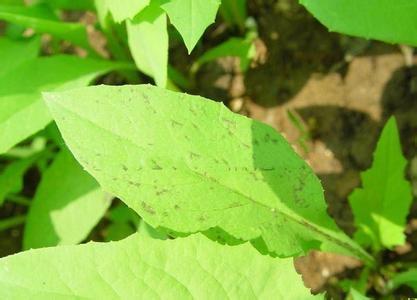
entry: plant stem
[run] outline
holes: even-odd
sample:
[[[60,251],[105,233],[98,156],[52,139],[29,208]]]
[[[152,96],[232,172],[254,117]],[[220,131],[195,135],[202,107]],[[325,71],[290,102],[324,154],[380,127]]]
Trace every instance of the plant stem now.
[[[3,220],[0,221],[0,231],[3,231],[17,226],[24,223],[26,219],[26,216],[22,215],[13,217]]]
[[[29,199],[25,197],[17,195],[8,195],[6,199],[6,201],[12,202],[21,205],[26,206],[30,206],[31,203]]]

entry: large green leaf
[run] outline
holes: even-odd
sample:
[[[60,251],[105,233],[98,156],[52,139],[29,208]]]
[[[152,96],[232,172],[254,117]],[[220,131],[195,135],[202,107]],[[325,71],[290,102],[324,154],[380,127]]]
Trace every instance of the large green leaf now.
[[[343,33],[366,38],[371,38],[392,43],[402,43],[417,46],[417,1],[413,0],[331,0],[300,0],[300,3],[304,5],[316,18],[331,30]]]
[[[128,44],[134,60],[139,70],[153,78],[158,86],[165,87],[167,83],[168,55],[168,43],[167,20],[166,15],[162,9],[156,4],[152,3],[132,20],[127,20]]]
[[[23,7],[25,6],[4,5],[0,5],[0,19],[13,23],[32,28],[39,33],[48,33],[58,38],[66,40],[83,47],[88,48],[90,47],[85,26],[80,23],[75,23],[61,22],[61,21],[49,18],[45,18],[45,15],[49,17],[48,13],[43,6]]]
[[[83,59],[75,56],[57,55],[58,56],[36,58],[25,62],[9,72],[0,78],[0,153],[4,153],[12,147],[21,141],[45,127],[52,119],[42,100],[41,91],[61,90],[84,86],[89,84],[93,79],[99,75],[114,69],[127,68],[125,64],[89,59]]]
[[[38,54],[40,47],[40,39],[36,37],[26,40],[22,40],[16,41],[9,39],[5,37],[0,37],[0,56],[1,60],[0,77],[7,73],[21,64],[26,61],[33,59],[38,56]]]
[[[127,19],[131,19],[141,11],[150,4],[150,0],[120,0],[116,1],[112,0],[107,0],[106,2],[107,6],[113,17],[116,22],[121,22]]]
[[[81,167],[68,150],[62,150],[56,157],[53,163],[44,173],[35,195],[34,199],[30,207],[25,226],[23,244],[24,249],[45,247],[49,246],[77,244],[86,238],[90,231],[98,222],[107,210],[111,202],[111,196],[103,192],[95,180],[87,173]]]
[[[220,0],[169,0],[160,6],[167,12],[171,22],[181,35],[182,36],[189,53],[190,53],[201,37],[208,26],[214,22],[220,4]]]
[[[93,243],[76,246],[64,246],[29,251],[0,259],[0,298],[5,299],[307,299],[314,298],[303,285],[301,278],[294,270],[292,259],[275,259],[257,254],[248,244],[234,247],[220,245],[197,235],[182,239],[163,241],[149,238],[136,234],[122,241],[109,243]]]
[[[362,249],[339,230],[327,214],[322,188],[318,179],[307,165],[292,149],[282,136],[269,126],[231,112],[222,105],[200,97],[171,92],[157,87],[144,85],[120,87],[102,86],[44,95],[64,139],[77,159],[98,181],[102,187],[121,198],[153,227],[161,226],[180,232],[204,231],[216,226],[242,240],[263,239],[270,251],[282,256],[300,255],[313,248],[340,252],[367,258]]]
[[[374,160],[371,168],[361,174],[362,182],[362,187],[355,190],[349,197],[349,201],[352,207],[357,228],[355,238],[363,245],[371,245],[375,250],[379,250],[383,248],[391,248],[397,245],[401,245],[405,243],[405,236],[404,232],[406,221],[412,199],[411,185],[404,178],[407,161],[403,156],[398,132],[395,119],[391,118],[387,123],[383,130],[374,153]]]

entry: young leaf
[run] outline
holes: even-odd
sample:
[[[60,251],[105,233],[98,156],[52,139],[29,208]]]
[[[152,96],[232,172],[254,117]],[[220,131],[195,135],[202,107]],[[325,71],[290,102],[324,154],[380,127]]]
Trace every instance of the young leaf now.
[[[362,187],[357,189],[348,197],[353,211],[357,228],[355,235],[356,240],[364,245],[371,245],[377,251],[383,248],[391,248],[395,246],[404,244],[405,240],[404,229],[410,205],[412,200],[412,196],[410,184],[405,180],[404,175],[405,169],[407,162],[402,153],[400,141],[395,119],[391,118],[387,123],[383,130],[374,153],[374,160],[371,168],[361,174],[362,182]]]
[[[219,45],[209,50],[200,57],[197,61],[198,64],[203,64],[221,57],[230,56],[234,56],[240,58],[240,67],[243,72],[247,70],[251,61],[255,54],[255,47],[252,41],[247,39],[237,38],[230,38],[230,39]]]
[[[140,12],[147,6],[148,6],[151,0],[120,0],[116,1],[112,0],[107,0],[106,2],[107,6],[113,17],[114,21],[119,23],[127,19],[131,19]]]
[[[157,85],[162,87],[166,87],[167,81],[168,55],[168,38],[166,14],[154,2],[146,8],[132,20],[127,20],[128,43],[134,60],[139,70],[144,73],[154,78]]]
[[[1,172],[0,177],[0,206],[2,205],[7,195],[12,193],[16,193],[20,192],[23,186],[23,176],[25,173],[31,166],[38,157],[39,156],[33,156],[28,158],[15,161],[11,163]]]
[[[417,267],[401,273],[396,274],[392,279],[391,284],[393,289],[397,288],[402,285],[406,285],[410,287],[417,293]]]
[[[24,249],[45,247],[59,245],[77,244],[86,238],[90,231],[98,222],[107,210],[111,202],[111,197],[102,191],[95,180],[87,173],[81,167],[68,150],[62,150],[56,157],[53,163],[45,172],[36,193],[28,214],[24,232],[23,245]]]
[[[160,6],[167,12],[171,22],[181,35],[190,54],[191,52],[201,37],[208,26],[214,22],[220,4],[220,0],[169,0]]]
[[[66,40],[85,48],[90,48],[88,40],[85,26],[80,23],[67,23],[52,19],[45,18],[45,14],[49,17],[48,11],[45,12],[45,6],[31,6],[33,7],[0,5],[0,19],[26,27],[30,27],[39,33],[48,33],[58,38]]]
[[[309,167],[292,149],[285,139],[269,126],[231,112],[222,105],[200,97],[171,92],[161,88],[143,85],[121,87],[101,86],[74,90],[61,93],[47,93],[45,98],[65,141],[77,159],[98,181],[102,187],[123,200],[153,227],[165,227],[178,232],[190,232],[203,231],[216,226],[237,238],[244,240],[263,239],[270,251],[282,256],[299,255],[313,248],[340,252],[367,258],[362,249],[339,230],[327,214],[320,182]]]
[[[5,37],[0,37],[0,54],[1,60],[0,77],[4,75],[26,61],[31,60],[38,56],[38,54],[40,47],[40,39],[37,37],[25,40],[14,41]]]
[[[399,43],[417,46],[417,28],[416,24],[417,16],[417,2],[408,0],[365,0],[300,0],[300,3],[304,5],[316,18],[332,31],[335,31],[360,37],[376,39],[391,43]]]
[[[0,298],[5,299],[167,299],[297,299],[323,298],[321,295],[313,296],[304,286],[300,276],[296,273],[291,259],[277,259],[260,255],[247,244],[235,247],[223,246],[197,235],[186,238],[165,241],[149,238],[136,234],[119,242],[105,243],[92,243],[75,246],[64,246],[28,251],[0,259]]]
[[[41,98],[40,92],[49,90],[63,90],[87,85],[97,76],[115,69],[127,68],[126,64],[89,59],[83,59],[75,56],[57,55],[50,57],[42,57],[33,59],[25,62],[9,72],[0,78],[0,153],[4,153],[16,144],[45,127],[52,119]]]

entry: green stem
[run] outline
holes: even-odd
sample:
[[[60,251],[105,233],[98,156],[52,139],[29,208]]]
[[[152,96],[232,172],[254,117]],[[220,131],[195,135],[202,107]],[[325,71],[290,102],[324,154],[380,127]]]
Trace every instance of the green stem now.
[[[6,201],[12,202],[21,205],[26,206],[30,206],[31,202],[28,198],[22,196],[16,195],[8,195],[6,199]]]
[[[17,226],[24,223],[26,219],[26,216],[15,216],[17,217],[13,217],[3,220],[0,221],[0,231],[3,231]]]

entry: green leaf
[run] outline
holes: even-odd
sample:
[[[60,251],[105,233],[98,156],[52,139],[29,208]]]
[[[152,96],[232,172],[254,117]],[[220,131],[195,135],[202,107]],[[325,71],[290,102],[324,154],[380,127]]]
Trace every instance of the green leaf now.
[[[165,227],[183,233],[201,231],[217,226],[235,237],[244,240],[263,238],[269,250],[281,256],[300,255],[311,249],[316,248],[360,256],[367,260],[367,256],[358,245],[341,232],[327,214],[322,188],[319,181],[307,164],[296,154],[282,136],[269,126],[231,112],[222,105],[200,97],[177,93],[153,86],[141,85],[118,87],[104,86],[73,90],[67,92],[46,94],[45,98],[64,139],[76,158],[98,181],[102,187],[123,200],[154,228]]]
[[[56,157],[53,163],[45,172],[39,185],[29,211],[25,227],[24,234],[23,245],[24,249],[45,247],[49,246],[77,244],[86,238],[90,231],[98,222],[107,210],[111,202],[112,197],[102,191],[96,181],[87,173],[81,167],[68,150],[62,150]]]
[[[223,246],[196,235],[182,239],[163,241],[149,238],[136,234],[122,241],[109,243],[90,243],[85,245],[69,246],[32,250],[0,259],[0,298],[5,299],[169,299],[309,299],[314,298],[304,286],[300,276],[296,273],[291,259],[275,259],[268,256],[261,256],[248,245],[232,247]]]
[[[404,272],[396,274],[392,279],[391,283],[390,283],[394,289],[399,287],[402,285],[406,285],[410,287],[417,293],[417,268],[413,268]]]
[[[241,71],[246,71],[248,68],[251,61],[255,54],[255,47],[252,41],[247,39],[237,38],[230,38],[230,39],[219,45],[209,50],[200,57],[197,61],[198,64],[203,64],[221,57],[231,56],[238,57],[240,60]]]
[[[94,0],[94,3],[96,11],[97,16],[99,23],[103,30],[107,30],[107,18],[109,13],[109,9],[106,0]]]
[[[44,6],[35,6],[29,7],[8,5],[0,5],[0,19],[26,27],[32,28],[39,33],[48,33],[58,38],[66,40],[85,48],[90,48],[88,40],[85,26],[80,23],[70,23],[52,19],[45,18],[45,14],[49,16],[47,11],[45,12]]]
[[[171,22],[181,35],[190,54],[191,52],[201,37],[208,26],[214,22],[220,4],[220,0],[170,0],[160,6],[167,12]]]
[[[9,72],[0,78],[0,153],[4,153],[18,143],[45,127],[52,119],[42,100],[41,91],[62,90],[88,85],[95,77],[115,69],[127,68],[126,64],[89,59],[84,59],[74,56],[59,55],[50,57],[41,57],[33,59],[22,64]]]
[[[110,210],[108,214],[108,218],[112,223],[106,228],[105,233],[105,241],[115,241],[120,240],[129,236],[137,231],[138,224],[141,222],[140,218],[135,211],[134,211],[121,202],[116,206]]]
[[[353,211],[357,230],[354,237],[362,244],[367,246],[371,245],[377,251],[383,248],[391,248],[397,245],[401,245],[405,243],[405,236],[404,231],[407,217],[412,199],[412,194],[410,184],[404,179],[405,169],[407,162],[402,153],[400,141],[395,119],[392,117],[387,123],[383,130],[374,153],[374,160],[371,168],[361,174],[362,183],[362,187],[354,190],[349,197],[349,201]]]
[[[92,0],[41,0],[40,3],[45,3],[49,5],[55,9],[76,10],[93,10],[94,8],[94,1]]]
[[[0,37],[0,54],[1,60],[0,77],[4,75],[26,61],[33,59],[38,56],[38,54],[40,47],[40,39],[37,37],[25,40],[12,40],[5,37]]]
[[[127,21],[128,44],[134,60],[139,70],[149,76],[153,77],[157,85],[162,87],[166,87],[167,81],[168,57],[168,38],[166,13],[155,4],[151,4],[132,20]]]
[[[335,31],[355,36],[380,40],[391,43],[402,43],[417,46],[417,2],[408,0],[365,0],[300,0],[300,3],[304,5],[316,18],[332,31]]]
[[[220,11],[222,16],[226,21],[226,22],[230,24],[234,24],[238,25],[242,29],[246,28],[245,27],[245,22],[247,17],[246,0],[222,0],[221,2]]]
[[[112,0],[107,0],[107,6],[113,17],[114,21],[119,23],[127,19],[131,19],[144,9],[144,8],[150,4],[150,0],[120,0],[116,1]]]
[[[371,300],[371,298],[369,298],[356,290],[357,289],[351,288],[349,292],[349,294],[351,298],[351,300]]]
[[[8,194],[16,193],[20,192],[23,186],[23,177],[26,172],[31,166],[38,157],[33,155],[32,157],[15,161],[7,165],[4,170],[0,173],[0,206],[2,205],[5,199]]]

